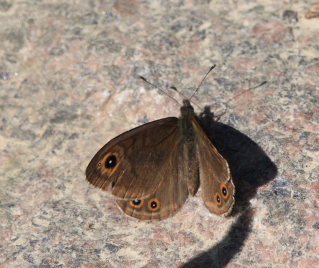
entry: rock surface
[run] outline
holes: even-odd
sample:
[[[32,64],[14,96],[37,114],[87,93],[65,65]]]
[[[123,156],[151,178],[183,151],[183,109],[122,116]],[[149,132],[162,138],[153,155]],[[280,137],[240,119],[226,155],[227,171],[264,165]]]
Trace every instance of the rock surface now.
[[[319,18],[305,18],[307,11],[315,9],[316,0],[277,1],[273,0],[219,1],[165,1],[117,0],[67,1],[63,0],[37,1],[0,0],[0,7],[0,225],[0,267],[83,267],[233,267],[316,267],[319,262],[319,51]],[[125,216],[103,192],[90,186],[85,179],[85,168],[96,151],[110,139],[128,129],[155,119],[179,115],[179,106],[164,94],[140,81],[137,76],[142,75],[171,94],[169,87],[173,86],[189,97],[211,64],[218,65],[202,86],[194,100],[200,107],[211,105],[212,111],[222,115],[219,124],[215,124],[211,133],[220,151],[229,162],[237,188],[235,209],[230,217],[224,218],[210,214],[203,205],[199,195],[189,199],[176,215],[163,221],[145,222]],[[268,83],[256,88],[263,80]]]

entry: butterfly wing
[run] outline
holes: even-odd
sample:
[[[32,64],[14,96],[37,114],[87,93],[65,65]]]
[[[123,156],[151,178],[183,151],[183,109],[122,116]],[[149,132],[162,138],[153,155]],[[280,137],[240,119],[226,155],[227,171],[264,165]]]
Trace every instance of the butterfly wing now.
[[[120,135],[111,140],[98,151],[89,164],[86,170],[86,177],[89,182],[95,186],[111,193],[114,197],[126,200],[141,199],[153,194],[162,182],[165,177],[162,175],[167,173],[167,169],[174,156],[171,152],[180,144],[182,138],[177,125],[179,120],[174,117],[170,117],[154,121],[135,128]]]
[[[209,211],[219,215],[222,214],[227,215],[231,210],[234,203],[234,198],[235,188],[231,178],[231,176],[227,161],[223,158],[209,139],[195,117],[192,122],[196,135],[198,152],[200,175],[200,180],[202,192],[202,197],[205,205]]]
[[[143,220],[152,220],[156,219],[158,220],[166,218],[177,212],[185,202],[188,196],[187,180],[185,179],[184,172],[186,164],[181,153],[183,144],[181,142],[177,148],[170,148],[172,151],[170,161],[166,162],[161,176],[163,177],[161,183],[154,193],[144,199],[140,199],[128,201],[124,200],[115,200],[123,212],[130,216]]]

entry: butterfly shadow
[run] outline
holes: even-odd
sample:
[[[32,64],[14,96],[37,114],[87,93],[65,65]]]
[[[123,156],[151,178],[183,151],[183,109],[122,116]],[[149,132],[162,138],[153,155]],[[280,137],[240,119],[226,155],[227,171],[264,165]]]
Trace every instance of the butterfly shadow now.
[[[181,267],[185,268],[198,267],[206,268],[210,267],[219,268],[225,267],[234,256],[240,252],[251,230],[251,224],[254,213],[250,206],[250,201],[255,195],[259,187],[274,179],[277,173],[277,167],[257,144],[248,137],[237,130],[220,122],[214,121],[214,116],[210,111],[209,107],[205,107],[204,111],[200,116],[201,123],[206,133],[220,153],[227,161],[231,172],[236,191],[235,194],[235,204],[230,216],[238,216],[237,220],[235,221],[226,235],[219,243],[203,253],[195,257]]]

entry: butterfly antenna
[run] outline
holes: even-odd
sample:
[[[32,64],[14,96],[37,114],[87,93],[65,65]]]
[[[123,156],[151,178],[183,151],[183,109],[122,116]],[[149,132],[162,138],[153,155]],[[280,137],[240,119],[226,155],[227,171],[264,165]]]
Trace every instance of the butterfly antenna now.
[[[189,102],[197,92],[201,86],[202,84],[205,80],[208,75],[216,66],[217,65],[212,65],[214,66],[211,66],[207,73],[205,75],[202,79],[200,83],[189,99]]]
[[[147,80],[142,76],[140,76],[138,77],[146,83],[157,89],[163,93],[167,96],[171,98],[173,100],[179,105],[181,105],[176,99],[171,96],[165,91],[161,88],[153,84]]]
[[[175,86],[171,86],[173,87],[169,87],[178,93],[179,95],[183,97],[183,99],[188,99],[185,95],[178,91],[176,87]],[[192,105],[193,104],[196,106],[201,110],[201,108],[196,102],[192,101]]]
[[[187,99],[187,97],[179,91],[178,90],[175,86],[171,86],[170,89],[172,89],[176,92],[181,96],[184,98],[182,99]]]

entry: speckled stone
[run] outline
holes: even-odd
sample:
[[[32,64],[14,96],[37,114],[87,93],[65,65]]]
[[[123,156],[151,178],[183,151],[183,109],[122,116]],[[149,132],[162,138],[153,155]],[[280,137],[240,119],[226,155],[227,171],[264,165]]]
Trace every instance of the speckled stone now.
[[[280,268],[284,267],[313,268],[319,264],[319,46],[319,17],[310,17],[308,11],[317,12],[318,1],[306,0],[283,1],[267,0],[219,1],[168,1],[116,0],[65,1],[61,0],[37,1],[0,0],[0,249],[0,268],[25,267],[39,268],[72,267],[90,268],[101,267],[229,267]],[[94,153],[111,138],[133,127],[155,119],[179,115],[179,106],[163,93],[143,83],[137,76],[142,75],[180,100],[180,96],[168,88],[174,86],[186,96],[190,95],[212,63],[218,65],[202,86],[193,101],[200,107],[210,105],[212,111],[222,118],[207,131],[228,162],[236,185],[236,204],[232,214],[227,219],[210,214],[203,205],[199,195],[189,199],[176,215],[163,221],[144,222],[124,216],[105,193],[89,185],[85,180],[84,171]],[[266,85],[255,87],[266,80]]]

